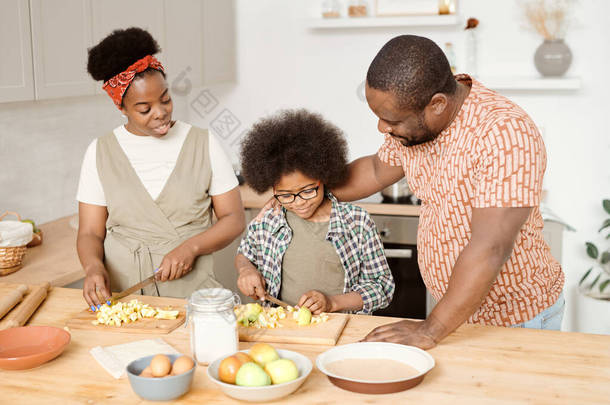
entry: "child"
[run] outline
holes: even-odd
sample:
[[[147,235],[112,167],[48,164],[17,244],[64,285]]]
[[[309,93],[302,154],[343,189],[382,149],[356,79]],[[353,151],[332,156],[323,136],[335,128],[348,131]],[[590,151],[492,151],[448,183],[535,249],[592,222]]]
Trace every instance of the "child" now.
[[[359,207],[338,201],[329,190],[339,185],[347,177],[347,147],[342,132],[319,115],[303,110],[288,110],[257,122],[243,140],[241,154],[242,172],[249,185],[260,194],[272,188],[274,196],[281,206],[281,212],[268,210],[260,221],[252,221],[239,247],[235,263],[239,273],[238,286],[242,293],[254,299],[263,299],[266,294],[282,299],[290,304],[309,308],[313,314],[342,311],[366,314],[388,306],[394,291],[394,283],[375,224],[366,211]]]

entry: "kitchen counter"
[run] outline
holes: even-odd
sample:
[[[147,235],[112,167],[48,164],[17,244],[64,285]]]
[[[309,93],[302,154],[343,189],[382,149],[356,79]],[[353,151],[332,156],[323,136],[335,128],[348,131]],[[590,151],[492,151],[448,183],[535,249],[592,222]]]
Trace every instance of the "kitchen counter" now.
[[[419,216],[420,206],[416,205],[402,204],[384,204],[380,202],[381,198],[377,198],[373,197],[359,201],[353,203],[363,208],[369,212],[369,214],[403,216]],[[270,191],[260,195],[255,192],[249,187],[246,185],[239,186],[243,203],[245,208],[258,209],[262,208],[272,196],[272,192]]]
[[[0,277],[0,282],[7,283],[39,284],[47,281],[53,286],[64,286],[84,278],[85,275],[76,252],[76,242],[77,230],[70,225],[70,221],[75,216],[68,216],[39,226],[43,233],[43,244],[32,248],[28,248],[23,263],[23,267],[15,273]]]
[[[401,393],[381,395],[356,394],[336,388],[315,368],[302,387],[283,401],[293,404],[323,403],[328,404],[383,403],[392,404],[407,403],[439,404],[443,403],[500,404],[550,403],[554,404],[607,404],[610,397],[610,336],[464,325],[429,352],[435,359],[436,366],[419,386]],[[127,379],[115,380],[101,368],[89,353],[90,348],[99,345],[111,345],[155,337],[160,337],[183,353],[189,354],[189,337],[187,328],[181,327],[169,334],[157,336],[83,330],[71,330],[72,341],[60,357],[35,369],[20,371],[0,371],[0,387],[3,403],[58,404],[144,403],[132,391]],[[69,318],[85,307],[80,290],[75,289],[53,288],[49,296],[30,321],[30,325],[50,325],[62,327]],[[236,403],[221,392],[207,377],[204,366],[198,366],[191,391],[181,398],[177,403]],[[388,318],[352,315],[340,339],[339,344],[351,343],[359,340],[374,327],[394,321]],[[314,361],[317,355],[329,347],[323,346],[288,344],[275,344],[276,347],[300,352]],[[252,344],[241,342],[240,349],[247,349]]]

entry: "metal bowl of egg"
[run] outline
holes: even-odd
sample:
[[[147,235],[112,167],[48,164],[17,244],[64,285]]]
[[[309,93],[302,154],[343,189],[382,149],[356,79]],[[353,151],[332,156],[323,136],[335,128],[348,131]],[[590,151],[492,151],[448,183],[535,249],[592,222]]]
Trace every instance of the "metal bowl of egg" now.
[[[335,385],[343,389],[355,392],[369,394],[383,394],[403,391],[414,387],[421,383],[428,372],[435,366],[435,362],[431,355],[416,347],[384,342],[361,342],[333,347],[317,356],[316,367]]]
[[[127,374],[132,388],[135,393],[143,399],[155,401],[169,401],[180,397],[189,391],[191,386],[196,367],[195,363],[190,357],[178,354],[159,354],[161,355],[148,356],[137,359],[128,364],[127,369]]]

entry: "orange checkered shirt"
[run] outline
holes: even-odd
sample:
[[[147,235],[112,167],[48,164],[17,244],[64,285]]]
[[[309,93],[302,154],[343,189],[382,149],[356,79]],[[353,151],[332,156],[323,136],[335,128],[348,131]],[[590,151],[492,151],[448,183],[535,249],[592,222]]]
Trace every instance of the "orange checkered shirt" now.
[[[418,145],[406,147],[388,135],[377,154],[381,160],[393,166],[402,166],[411,189],[422,202],[417,240],[419,264],[423,279],[432,296],[439,301],[447,289],[453,266],[470,239],[472,209],[492,207],[533,207],[515,242],[512,254],[501,270],[480,308],[469,318],[468,322],[489,325],[508,326],[530,320],[557,300],[563,289],[564,275],[558,262],[551,256],[549,248],[542,236],[543,221],[539,209],[546,158],[544,143],[533,121],[520,107],[465,75],[458,75],[457,79],[471,86],[471,90],[455,120],[433,141]]]

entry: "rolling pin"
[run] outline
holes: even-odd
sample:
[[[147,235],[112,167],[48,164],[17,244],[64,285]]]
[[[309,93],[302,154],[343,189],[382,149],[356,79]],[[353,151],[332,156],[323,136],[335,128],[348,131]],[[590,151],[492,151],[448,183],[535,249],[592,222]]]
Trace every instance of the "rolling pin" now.
[[[20,301],[21,301],[25,293],[27,292],[28,288],[27,286],[22,284],[23,285],[19,285],[12,291],[0,298],[0,319],[5,315]]]
[[[40,286],[32,287],[31,291],[23,300],[0,324],[0,330],[16,327],[23,326],[46,297],[47,293],[50,288],[50,283],[48,282]]]

